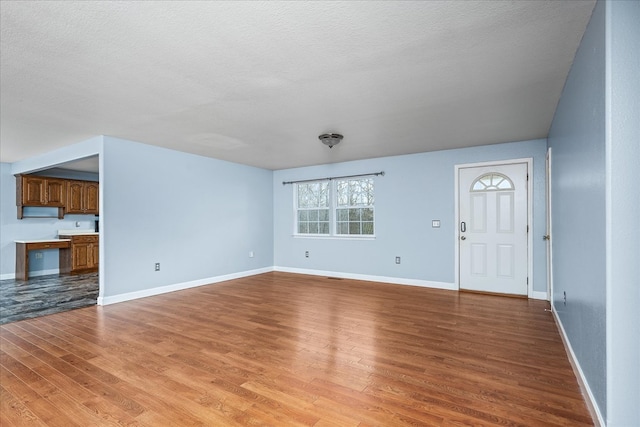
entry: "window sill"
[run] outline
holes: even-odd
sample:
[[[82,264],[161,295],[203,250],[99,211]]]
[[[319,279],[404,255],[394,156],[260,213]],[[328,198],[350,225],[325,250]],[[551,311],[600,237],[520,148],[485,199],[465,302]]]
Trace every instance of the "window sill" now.
[[[314,235],[296,234],[291,235],[295,238],[309,239],[322,240],[375,240],[377,236],[373,235],[362,236],[354,235]]]

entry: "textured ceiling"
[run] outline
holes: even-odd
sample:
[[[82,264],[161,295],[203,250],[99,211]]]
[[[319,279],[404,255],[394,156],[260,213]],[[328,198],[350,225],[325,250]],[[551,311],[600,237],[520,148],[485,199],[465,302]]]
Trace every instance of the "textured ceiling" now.
[[[595,1],[499,1],[260,2],[88,1],[0,1],[1,161],[13,162],[99,135],[108,135],[268,169],[275,169],[546,137],[564,83]],[[345,134],[344,142],[330,150],[316,138],[327,131]]]

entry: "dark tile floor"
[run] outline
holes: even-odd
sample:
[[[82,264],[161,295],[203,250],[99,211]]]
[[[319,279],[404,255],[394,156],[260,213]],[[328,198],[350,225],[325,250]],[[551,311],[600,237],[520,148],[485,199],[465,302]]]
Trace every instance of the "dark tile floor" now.
[[[27,281],[12,280],[0,280],[0,324],[66,311],[73,309],[95,305],[97,300],[99,290],[98,273],[80,275],[51,275],[32,278]]]

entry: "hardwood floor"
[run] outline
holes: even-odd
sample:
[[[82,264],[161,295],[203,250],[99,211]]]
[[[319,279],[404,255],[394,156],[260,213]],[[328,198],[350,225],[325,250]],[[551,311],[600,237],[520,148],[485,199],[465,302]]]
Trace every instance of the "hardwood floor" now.
[[[593,425],[546,302],[405,286],[279,273],[266,274],[103,307],[95,306],[0,326],[0,426],[73,426],[106,425],[149,426],[225,426],[229,425],[310,426],[446,426],[479,425],[570,426]]]

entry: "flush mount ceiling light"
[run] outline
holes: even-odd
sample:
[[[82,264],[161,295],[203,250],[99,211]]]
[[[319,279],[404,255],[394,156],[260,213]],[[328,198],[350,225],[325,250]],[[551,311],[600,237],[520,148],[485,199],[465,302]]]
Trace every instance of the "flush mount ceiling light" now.
[[[340,143],[343,138],[343,135],[335,133],[326,133],[328,134],[323,134],[319,136],[320,141],[324,144],[331,148],[336,145]]]

